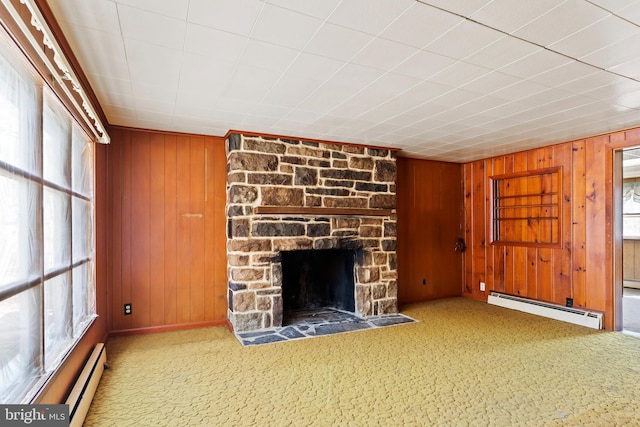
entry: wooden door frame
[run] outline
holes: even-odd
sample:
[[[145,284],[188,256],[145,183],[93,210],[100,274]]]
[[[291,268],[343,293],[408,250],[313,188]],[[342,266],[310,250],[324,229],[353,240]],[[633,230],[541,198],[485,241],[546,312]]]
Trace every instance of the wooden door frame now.
[[[623,257],[622,202],[622,184],[623,179],[622,166],[622,153],[624,149],[640,147],[640,129],[636,128],[628,131],[623,131],[608,135],[608,141],[606,145],[606,177],[607,181],[606,210],[607,242],[607,251],[610,262],[607,262],[607,284],[611,298],[607,304],[613,314],[612,330],[621,331],[623,327],[622,301],[623,295]]]
[[[613,310],[613,329],[619,331],[623,329],[623,314],[622,309],[623,287],[623,237],[622,214],[622,201],[623,167],[622,160],[623,148],[613,149],[608,157],[611,158],[612,168],[609,174],[612,184],[612,193],[610,197],[607,201],[607,211],[612,212],[612,217],[609,223],[609,228],[613,234],[612,250],[613,250],[612,266]]]

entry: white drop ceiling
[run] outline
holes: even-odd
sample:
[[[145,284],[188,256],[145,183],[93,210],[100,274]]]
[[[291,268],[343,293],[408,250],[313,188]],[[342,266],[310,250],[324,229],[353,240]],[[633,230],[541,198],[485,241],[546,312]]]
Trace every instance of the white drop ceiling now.
[[[222,136],[230,129],[315,139],[400,148],[401,155],[455,162],[462,162],[640,126],[640,0],[168,0],[47,0],[91,84],[111,125]]]

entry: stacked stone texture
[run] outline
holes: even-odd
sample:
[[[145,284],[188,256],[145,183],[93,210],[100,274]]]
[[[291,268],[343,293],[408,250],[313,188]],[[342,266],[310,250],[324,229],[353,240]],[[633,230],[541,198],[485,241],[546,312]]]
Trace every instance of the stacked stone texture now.
[[[396,198],[396,155],[394,151],[365,147],[231,134],[227,140],[227,245],[229,288],[229,318],[237,332],[281,326],[283,312],[281,251],[321,249],[352,249],[356,251],[355,281],[356,313],[363,316],[397,313]],[[392,209],[391,216],[308,215],[276,215],[254,214],[254,208],[261,206],[380,209]]]

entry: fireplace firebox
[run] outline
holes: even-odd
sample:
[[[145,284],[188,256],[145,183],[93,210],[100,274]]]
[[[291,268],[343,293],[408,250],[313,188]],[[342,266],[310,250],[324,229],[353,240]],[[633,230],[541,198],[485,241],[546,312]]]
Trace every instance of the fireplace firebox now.
[[[290,313],[300,310],[308,310],[330,308],[351,312],[355,312],[355,282],[354,269],[356,252],[352,250],[336,249],[328,250],[305,250],[285,251],[281,252],[282,274],[283,325],[287,325]]]

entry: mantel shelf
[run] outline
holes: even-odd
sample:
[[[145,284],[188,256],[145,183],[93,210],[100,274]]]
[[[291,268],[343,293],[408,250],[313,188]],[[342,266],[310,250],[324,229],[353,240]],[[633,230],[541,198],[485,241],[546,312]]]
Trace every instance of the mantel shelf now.
[[[307,207],[283,206],[260,206],[253,209],[255,214],[278,215],[303,215],[326,216],[389,216],[393,213],[391,209],[350,208]]]

